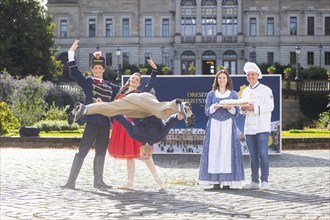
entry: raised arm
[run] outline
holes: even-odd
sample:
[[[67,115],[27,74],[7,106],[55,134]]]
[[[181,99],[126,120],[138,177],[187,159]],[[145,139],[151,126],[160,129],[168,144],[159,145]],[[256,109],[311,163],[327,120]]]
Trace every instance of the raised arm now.
[[[151,75],[149,80],[147,84],[142,90],[142,92],[151,92],[149,91],[153,88],[155,79],[156,79],[157,73],[157,67],[153,60],[150,58],[151,59],[147,59],[148,64],[152,67]]]
[[[74,56],[75,58],[75,52],[76,50],[79,46],[79,40],[75,40],[68,52],[68,63],[71,75],[76,81],[77,82],[79,86],[84,87],[88,82],[87,80],[79,70],[78,68]]]

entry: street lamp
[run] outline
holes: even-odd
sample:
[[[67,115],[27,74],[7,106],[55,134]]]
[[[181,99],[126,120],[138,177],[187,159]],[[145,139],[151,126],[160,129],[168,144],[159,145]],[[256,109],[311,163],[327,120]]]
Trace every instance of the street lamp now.
[[[118,45],[116,51],[117,58],[118,68],[117,75],[117,79],[115,80],[120,81],[121,80],[120,75],[120,65],[119,61],[121,53],[121,50]]]
[[[296,56],[296,75],[295,80],[300,80],[299,75],[299,60],[300,48],[298,43],[295,48]]]
[[[162,57],[162,63],[164,66],[164,51],[165,47],[163,43],[161,47]]]
[[[320,42],[319,47],[319,65],[321,68],[321,60],[322,56],[321,58],[322,54],[322,50],[323,46]]]

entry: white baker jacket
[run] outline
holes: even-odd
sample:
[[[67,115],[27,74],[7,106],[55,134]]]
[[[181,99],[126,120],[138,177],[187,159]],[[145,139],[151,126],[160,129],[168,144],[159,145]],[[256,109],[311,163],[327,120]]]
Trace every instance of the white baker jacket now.
[[[251,88],[249,85],[245,90],[244,88],[242,95],[242,99],[247,99],[254,107],[254,111],[244,111],[240,110],[242,114],[246,115],[245,119],[244,132],[245,135],[254,135],[258,133],[267,132],[271,132],[271,113],[274,108],[274,103],[272,91],[268,86],[264,85],[258,82]]]

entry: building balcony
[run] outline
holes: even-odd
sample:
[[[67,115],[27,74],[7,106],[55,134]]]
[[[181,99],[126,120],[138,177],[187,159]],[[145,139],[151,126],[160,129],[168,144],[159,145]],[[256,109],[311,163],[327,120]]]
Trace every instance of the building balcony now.
[[[196,36],[181,36],[181,43],[195,43],[196,41]]]

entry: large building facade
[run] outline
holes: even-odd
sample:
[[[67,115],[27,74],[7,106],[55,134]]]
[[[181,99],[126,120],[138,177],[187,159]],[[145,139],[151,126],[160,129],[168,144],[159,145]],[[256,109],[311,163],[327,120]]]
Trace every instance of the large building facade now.
[[[214,74],[219,66],[225,66],[232,75],[243,74],[243,65],[247,61],[272,64],[276,62],[285,65],[290,64],[294,65],[298,63],[304,68],[311,66],[320,66],[330,70],[330,0],[179,0],[48,0],[47,6],[49,11],[53,16],[53,20],[56,25],[55,38],[56,55],[58,59],[67,60],[67,51],[76,38],[80,39],[80,44],[76,55],[81,71],[90,71],[91,65],[90,61],[92,53],[99,49],[106,58],[107,67],[116,70],[126,63],[140,65],[144,65],[146,56],[151,56],[157,64],[161,64],[169,66],[174,74],[178,75],[185,74]],[[191,72],[191,67],[195,67],[196,73]],[[298,45],[301,53],[295,52]]]

